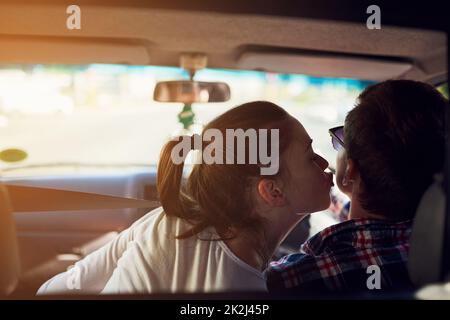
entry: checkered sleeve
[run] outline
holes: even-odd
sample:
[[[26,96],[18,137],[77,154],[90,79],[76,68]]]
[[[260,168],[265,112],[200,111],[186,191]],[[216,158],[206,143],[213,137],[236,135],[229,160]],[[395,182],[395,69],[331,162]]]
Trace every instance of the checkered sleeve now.
[[[302,253],[296,253],[284,257],[277,261],[271,262],[268,268],[265,272],[265,276],[269,292],[276,293],[299,293],[322,292],[327,290],[326,285],[319,270],[323,260],[318,260],[313,256]]]

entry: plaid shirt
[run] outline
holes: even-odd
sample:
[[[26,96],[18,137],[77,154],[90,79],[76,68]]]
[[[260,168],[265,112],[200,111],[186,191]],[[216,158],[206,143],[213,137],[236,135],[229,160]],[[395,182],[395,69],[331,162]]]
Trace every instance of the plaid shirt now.
[[[406,266],[412,220],[394,223],[380,220],[356,219],[358,220],[349,220],[327,228],[315,235],[301,247],[301,253],[291,254],[275,262],[271,262],[265,273],[269,291],[281,293],[311,293],[341,291],[340,292],[350,291],[354,292],[369,291],[367,286],[368,278],[374,273],[366,271],[369,265],[378,265],[381,272],[381,289],[386,290],[412,289]]]

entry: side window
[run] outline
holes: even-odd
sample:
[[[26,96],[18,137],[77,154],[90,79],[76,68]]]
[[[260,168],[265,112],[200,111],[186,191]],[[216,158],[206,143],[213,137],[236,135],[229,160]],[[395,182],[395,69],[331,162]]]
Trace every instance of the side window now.
[[[442,84],[437,87],[438,91],[442,93],[447,99],[449,98],[448,83],[447,81],[446,83]]]

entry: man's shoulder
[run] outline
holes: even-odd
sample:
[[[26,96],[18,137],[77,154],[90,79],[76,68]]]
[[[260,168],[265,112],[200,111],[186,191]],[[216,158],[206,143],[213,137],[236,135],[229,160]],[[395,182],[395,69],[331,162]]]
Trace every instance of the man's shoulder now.
[[[321,291],[325,290],[325,282],[323,270],[329,269],[328,273],[332,274],[332,271],[334,258],[328,254],[324,254],[317,256],[305,253],[296,253],[284,257],[277,261],[271,262],[265,273],[266,280],[269,291],[278,292],[299,291],[303,290],[307,291],[313,288],[316,291]]]
[[[299,292],[307,290],[320,291],[331,291],[342,290],[355,287],[364,288],[367,277],[367,266],[378,265],[383,270],[383,282],[390,287],[395,287],[399,281],[395,280],[399,274],[406,273],[406,264],[409,245],[408,240],[409,228],[407,223],[387,223],[380,221],[359,220],[355,221],[349,221],[332,226],[315,235],[302,246],[303,253],[293,254],[271,263],[266,273],[269,291],[292,291]],[[408,283],[407,277],[403,277],[401,282]]]

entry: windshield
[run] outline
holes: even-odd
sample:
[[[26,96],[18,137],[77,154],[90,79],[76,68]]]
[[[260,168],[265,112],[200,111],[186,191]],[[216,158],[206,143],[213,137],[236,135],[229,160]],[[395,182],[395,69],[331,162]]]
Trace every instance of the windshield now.
[[[56,65],[5,65],[0,67],[0,151],[17,149],[25,155],[18,161],[11,162],[4,156],[0,162],[1,175],[42,174],[91,170],[99,170],[116,167],[130,168],[157,164],[161,147],[172,136],[183,132],[183,125],[177,117],[184,106],[179,103],[158,103],[153,100],[153,92],[156,82],[165,80],[188,79],[188,73],[178,68],[147,66],[105,65],[93,64],[78,66]],[[224,103],[197,104],[191,105],[195,118],[190,130],[197,132],[208,122],[225,111],[241,103],[257,100],[267,100],[280,105],[300,121],[314,140],[313,148],[333,163],[335,155],[330,143],[328,128],[342,124],[348,111],[352,108],[359,93],[371,82],[348,79],[317,78],[302,75],[276,74],[265,72],[205,69],[197,72],[195,79],[203,81],[220,81],[229,84],[231,91],[231,99]]]

